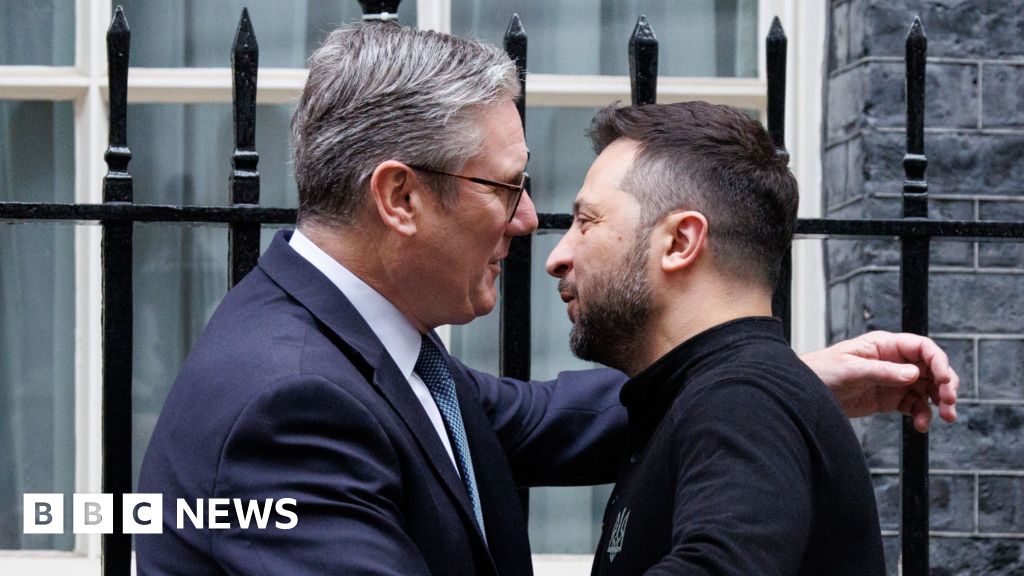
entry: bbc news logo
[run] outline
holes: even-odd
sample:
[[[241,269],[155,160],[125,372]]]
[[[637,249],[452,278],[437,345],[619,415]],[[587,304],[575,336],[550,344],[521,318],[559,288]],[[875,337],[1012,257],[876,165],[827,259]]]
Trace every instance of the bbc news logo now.
[[[299,521],[294,509],[297,500],[291,498],[254,500],[244,500],[237,498],[220,498],[198,499],[192,502],[178,497],[175,508],[176,529],[228,529],[232,527],[232,512],[236,526],[242,529],[267,529],[271,527],[283,530],[293,529]],[[64,518],[64,493],[25,493],[23,497],[23,534],[61,534],[65,533]],[[73,494],[72,531],[76,534],[114,534],[114,494]],[[121,534],[159,534],[163,532],[163,498],[161,494],[124,494],[122,501]]]

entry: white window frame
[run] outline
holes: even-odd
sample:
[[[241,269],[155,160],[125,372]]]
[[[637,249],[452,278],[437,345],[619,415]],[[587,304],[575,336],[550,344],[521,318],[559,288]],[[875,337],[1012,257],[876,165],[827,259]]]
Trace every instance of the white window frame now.
[[[794,170],[802,191],[800,217],[821,217],[821,94],[827,7],[816,0],[761,0],[759,4],[758,78],[659,78],[659,103],[698,99],[760,111],[765,118],[766,88],[763,39],[775,14],[781,18],[789,39],[786,133]],[[102,180],[107,168],[102,157],[107,145],[107,88],[105,35],[112,13],[111,0],[75,0],[76,65],[68,67],[30,66],[0,66],[0,99],[71,101],[74,108],[75,202],[102,203]],[[75,492],[100,492],[101,327],[100,234],[99,226],[77,226],[75,234],[76,329],[75,388]],[[231,101],[231,70],[225,68],[130,68],[128,98],[130,103],[190,103]],[[801,352],[825,345],[825,291],[821,241],[795,242],[794,257],[794,347]],[[629,101],[629,82],[626,76],[528,74],[527,95],[529,106],[564,107],[597,107],[615,100]],[[73,552],[39,551],[0,551],[0,573],[64,576],[100,574],[100,537],[78,535]],[[300,94],[306,78],[306,70],[260,68],[257,99],[260,104],[292,103]],[[568,576],[589,574],[592,555],[534,555],[534,566],[537,576]],[[417,0],[418,26],[446,32],[451,28],[451,0]]]

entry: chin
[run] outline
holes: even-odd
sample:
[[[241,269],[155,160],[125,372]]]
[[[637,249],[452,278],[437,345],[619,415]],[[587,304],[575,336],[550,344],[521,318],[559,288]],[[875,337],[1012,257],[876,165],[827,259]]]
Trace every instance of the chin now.
[[[475,317],[485,316],[494,310],[497,302],[497,292],[496,287],[492,284],[488,289],[484,290],[482,294],[471,300],[473,311]]]

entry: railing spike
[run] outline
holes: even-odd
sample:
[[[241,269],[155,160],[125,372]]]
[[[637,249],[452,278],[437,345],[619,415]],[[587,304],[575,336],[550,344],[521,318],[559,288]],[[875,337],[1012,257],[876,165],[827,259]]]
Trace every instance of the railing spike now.
[[[910,29],[908,33],[908,37],[926,37],[924,32],[922,23],[919,16],[915,16]]]
[[[505,36],[506,40],[510,37],[519,36],[521,35],[525,37],[525,31],[520,17],[518,13],[513,13],[507,30]]]
[[[927,50],[927,38],[919,17],[915,17],[906,38],[907,135],[907,145],[908,153],[917,154],[923,153],[924,101],[925,95],[925,61]]]
[[[769,39],[782,37],[781,38],[785,39],[785,33],[779,17],[778,16],[774,16],[771,24],[768,36]]]
[[[260,180],[258,169],[259,156],[255,147],[257,79],[258,75],[259,47],[247,9],[243,7],[231,55],[235,146],[232,158],[232,173],[230,179],[231,201],[234,206],[259,204]],[[255,267],[259,256],[260,228],[258,224],[230,224],[229,233],[229,270],[228,285],[233,286]]]
[[[788,40],[780,20],[776,15],[773,20],[768,34],[766,38],[766,63],[768,99],[768,110],[767,127],[772,139],[777,154],[789,157],[785,147],[785,107]]]
[[[499,342],[500,348],[499,364],[501,376],[529,380],[531,373],[531,309],[532,243],[529,237],[521,236],[512,239],[507,257],[504,261],[501,279],[500,332]],[[524,130],[526,121],[526,75],[528,38],[519,15],[513,13],[504,37],[504,50],[516,66],[521,90],[516,104]],[[526,511],[528,509],[528,492],[524,490],[519,493]],[[528,177],[526,183],[527,193],[531,193],[531,183]]]
[[[785,119],[787,56],[788,40],[779,18],[775,16],[765,41],[767,84],[767,128],[773,143],[776,155],[788,162],[789,155],[785,147]],[[791,309],[792,281],[792,253],[788,250],[781,263],[779,277],[773,292],[772,314],[782,320],[784,332],[787,341],[791,339],[792,314]]]
[[[398,19],[397,13],[401,0],[359,0],[363,13],[363,21],[386,21]]]
[[[113,32],[128,31],[128,26],[122,6],[118,5],[115,9],[113,17],[109,28],[108,29],[108,33]]]
[[[108,169],[108,178],[115,179],[131,178],[127,175],[127,168],[131,158],[131,153],[127,145],[126,121],[127,117],[127,85],[131,36],[129,27],[122,6],[117,6],[106,36],[108,67],[109,107],[108,147],[104,156]],[[122,186],[112,186],[108,191],[111,196],[105,197],[105,201],[131,201],[131,190]]]
[[[232,160],[234,169],[233,176],[233,203],[258,203],[258,177],[257,166],[259,158],[255,150],[255,124],[259,47],[247,9],[243,8],[231,53],[235,143],[235,148]],[[238,185],[238,178],[255,178],[255,187]]]
[[[247,8],[243,7],[233,46],[233,53],[237,55],[242,53],[258,51],[258,45],[255,34]]]
[[[629,58],[632,105],[637,106],[656,103],[658,67],[658,41],[652,28],[644,15],[640,15],[629,42]]]
[[[528,39],[525,29],[517,12],[513,14],[504,36],[504,48],[506,53],[516,66],[520,87],[520,95],[516,103],[522,124],[525,130],[526,114],[526,76]]]

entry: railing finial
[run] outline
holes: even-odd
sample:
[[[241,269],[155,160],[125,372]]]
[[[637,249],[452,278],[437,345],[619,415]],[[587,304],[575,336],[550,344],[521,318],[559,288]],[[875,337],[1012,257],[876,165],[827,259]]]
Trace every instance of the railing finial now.
[[[362,19],[365,21],[392,21],[398,19],[398,7],[402,0],[359,0],[363,13]]]
[[[233,203],[258,203],[259,185],[257,167],[259,157],[255,150],[256,103],[259,47],[247,9],[243,8],[237,30],[231,55],[233,110],[235,148],[232,160],[233,168]],[[240,179],[255,179],[254,184],[240,185],[238,181]]]
[[[516,103],[522,124],[525,130],[526,114],[526,76],[528,39],[525,29],[517,12],[513,14],[504,37],[504,48],[506,53],[516,66],[520,87],[520,95]]]
[[[127,120],[127,92],[130,46],[130,31],[122,7],[117,6],[106,36],[108,68],[109,106],[109,132],[108,146],[104,158],[108,166],[107,183],[104,201],[131,201],[131,178],[127,171],[132,156],[127,144],[126,124]]]
[[[259,47],[248,11],[243,7],[231,54],[233,110],[235,148],[232,157],[232,173],[230,177],[231,203],[235,206],[259,204],[260,188],[260,178],[258,170],[259,155],[255,148],[257,80],[258,73]],[[259,256],[260,238],[260,224],[232,223],[229,230],[229,265],[228,278],[229,286],[233,286],[255,267]]]
[[[785,109],[788,41],[780,20],[776,15],[773,20],[768,34],[766,38],[766,63],[768,100],[767,119],[767,128],[774,144],[777,155],[788,159],[788,153],[785,146]]]
[[[629,42],[629,59],[632,103],[635,107],[656,103],[658,67],[658,42],[653,30],[645,16],[641,15],[637,22]]]

